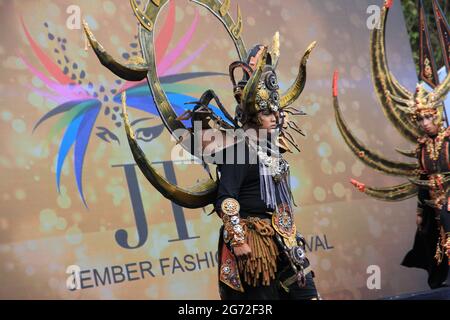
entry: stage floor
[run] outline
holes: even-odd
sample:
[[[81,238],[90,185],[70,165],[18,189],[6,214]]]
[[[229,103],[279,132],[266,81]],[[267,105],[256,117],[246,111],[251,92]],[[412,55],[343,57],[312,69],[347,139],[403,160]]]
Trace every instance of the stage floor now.
[[[442,288],[414,293],[410,293],[389,297],[384,298],[381,300],[450,300],[450,287],[446,287]]]

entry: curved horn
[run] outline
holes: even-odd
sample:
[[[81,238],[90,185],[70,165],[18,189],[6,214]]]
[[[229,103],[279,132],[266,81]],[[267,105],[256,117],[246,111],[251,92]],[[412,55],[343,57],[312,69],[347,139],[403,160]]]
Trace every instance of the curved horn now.
[[[431,188],[433,187],[433,180],[425,180],[415,179],[409,178],[408,180],[413,184],[414,184],[420,187]],[[446,175],[445,173],[441,175],[443,175],[442,182],[440,183],[445,184],[447,184],[449,181],[450,183],[450,175],[447,173]]]
[[[392,4],[392,0],[386,0],[384,5],[381,11],[380,22],[380,28],[374,28],[371,33],[371,48],[374,51],[370,53],[375,57],[377,61],[379,70],[385,75],[387,89],[399,96],[408,99],[413,97],[413,93],[408,90],[403,86],[399,82],[396,78],[390,71],[387,60],[386,55],[386,50],[385,46],[386,40],[386,27],[389,10]]]
[[[139,30],[139,36],[141,47],[145,60],[148,64],[149,68],[147,78],[155,104],[163,123],[168,130],[175,138],[188,152],[192,153],[190,144],[194,139],[192,132],[186,128],[175,112],[168,99],[161,85],[160,80],[156,72],[156,64],[154,42],[154,25],[158,15],[162,8],[167,4],[168,0],[163,0],[148,2],[145,10],[141,11],[134,0],[130,0],[131,5],[136,16],[140,23]],[[217,183],[211,179],[192,190],[182,189],[170,183],[162,177],[151,167],[146,159],[144,154],[137,144],[130,126],[126,124],[127,137],[135,159],[141,170],[152,185],[167,198],[184,207],[191,208],[195,208],[202,207],[213,202],[216,196],[217,188]],[[234,43],[239,56],[243,61],[246,56],[246,50],[241,37],[242,25],[235,24],[227,11],[227,6],[225,1],[224,6],[218,1],[206,0],[208,1],[193,1],[204,6],[216,16],[222,23],[225,27]],[[188,133],[190,139],[182,139],[175,134],[180,129]],[[126,112],[124,112],[124,118],[127,122]]]
[[[231,0],[224,0],[219,10],[221,16],[223,16],[227,14],[231,4]]]
[[[399,153],[407,157],[412,158],[417,158],[417,150],[401,150],[403,149],[396,148],[395,150]]]
[[[272,65],[274,69],[276,69],[280,55],[280,46],[279,33],[277,30],[273,37],[272,41],[272,45],[270,51],[270,52],[272,59]]]
[[[370,39],[371,69],[372,80],[376,94],[386,116],[394,125],[401,134],[411,142],[416,142],[417,138],[421,136],[421,132],[411,118],[402,110],[395,105],[392,100],[387,94],[388,91],[402,99],[410,100],[413,96],[412,93],[407,90],[398,83],[397,79],[393,76],[389,70],[386,57],[385,42],[385,34],[387,17],[389,10],[389,5],[385,5],[382,10],[380,19],[381,27],[380,29],[375,28],[371,33]]]
[[[134,12],[140,23],[139,32],[139,36],[143,54],[149,66],[147,77],[154,101],[156,107],[165,126],[172,135],[188,152],[192,153],[192,149],[190,145],[194,139],[192,133],[188,134],[190,139],[184,139],[180,142],[180,137],[176,135],[177,130],[186,130],[186,126],[179,120],[177,115],[170,103],[162,87],[156,71],[156,66],[154,44],[153,38],[154,28],[148,28],[148,21],[153,26],[160,11],[168,2],[168,0],[160,0],[157,4],[148,1],[146,9],[142,11],[135,5],[135,0],[130,0]],[[246,50],[240,34],[236,34],[236,26],[228,12],[225,12],[226,6],[222,7],[222,4],[216,0],[194,0],[193,2],[197,3],[205,7],[215,15],[222,23],[225,27],[234,43],[238,54],[241,59],[245,59],[246,55]]]
[[[445,97],[449,91],[450,89],[450,72],[446,77],[444,81],[435,88],[428,96],[432,103],[435,103],[439,104]]]
[[[387,96],[391,98],[392,100],[398,104],[409,108],[414,107],[414,101],[410,99],[406,99],[399,97],[398,97],[394,95],[389,91],[387,90],[386,92]]]
[[[281,96],[280,100],[280,104],[281,108],[285,108],[295,102],[296,98],[297,100],[304,88],[306,83],[306,65],[310,55],[312,51],[315,47],[317,43],[316,40],[309,45],[302,58],[299,65],[299,71],[295,81],[287,91]]]
[[[135,0],[130,0],[130,4],[136,17],[140,23],[142,27],[143,27],[150,32],[152,32],[154,27],[154,22],[147,15],[147,13],[148,9],[146,11],[145,13],[140,10],[138,5]],[[159,7],[160,5],[160,0],[156,1],[158,2],[152,1],[154,6]],[[152,7],[148,6],[147,8],[150,8]]]
[[[244,44],[242,37],[242,19],[239,6],[238,7],[238,19],[236,23],[234,22],[229,13],[230,4],[230,0],[226,0],[222,3],[217,0],[190,0],[208,9],[224,26],[227,31],[231,37],[235,46],[240,60],[245,61],[247,55],[247,51]]]
[[[243,28],[242,17],[239,5],[237,5],[237,20],[233,28],[232,29],[232,33],[234,37],[235,38],[239,38],[241,37]]]
[[[374,198],[379,200],[390,201],[400,201],[408,199],[413,197],[417,195],[418,191],[418,187],[417,187],[411,183],[406,183],[390,187],[378,188],[372,187],[368,187],[364,184],[353,179],[351,179],[351,183],[360,191]]]
[[[144,63],[136,64],[132,64],[124,65],[115,60],[103,47],[95,38],[88,25],[84,20],[83,25],[85,33],[89,42],[95,53],[102,65],[109,69],[112,72],[119,77],[125,80],[132,81],[139,81],[144,79],[147,75],[148,69],[148,65]]]
[[[268,54],[267,47],[264,48],[261,54],[262,58],[258,62],[256,69],[251,76],[244,88],[242,94],[242,103],[246,104],[245,109],[248,110],[249,114],[253,114],[257,112],[255,106],[256,102],[256,98],[258,90],[257,90],[260,80],[262,74],[262,70],[266,63],[267,55]]]
[[[135,161],[142,172],[147,179],[164,197],[185,208],[200,208],[213,203],[215,200],[217,193],[217,184],[214,180],[210,179],[189,189],[184,189],[170,183],[155,170],[148,161],[143,151],[138,144],[128,118],[126,107],[126,95],[124,91],[122,94],[122,113],[128,141]]]
[[[377,153],[370,150],[361,143],[350,131],[342,117],[339,105],[337,90],[337,80],[338,82],[337,72],[335,72],[333,83],[333,104],[335,111],[336,122],[339,130],[345,141],[355,155],[368,166],[391,175],[414,177],[418,175],[417,171],[419,167],[417,163],[404,163],[388,160]]]
[[[140,23],[139,28],[139,38],[143,55],[148,64],[149,69],[146,75],[155,105],[158,111],[162,121],[166,128],[179,144],[188,152],[192,153],[191,145],[193,140],[193,134],[186,127],[176,113],[169,101],[162,87],[157,73],[154,43],[154,28],[148,28],[149,23],[153,26],[159,13],[168,2],[168,0],[162,0],[157,3],[148,0],[145,10],[140,10],[137,6],[135,0],[129,0],[134,13]],[[186,132],[188,137],[183,137]],[[180,136],[180,132],[184,133]]]

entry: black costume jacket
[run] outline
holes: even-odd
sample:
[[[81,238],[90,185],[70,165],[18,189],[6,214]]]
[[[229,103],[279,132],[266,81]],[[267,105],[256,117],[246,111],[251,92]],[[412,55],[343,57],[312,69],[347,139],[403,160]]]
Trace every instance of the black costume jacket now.
[[[427,183],[419,187],[418,202],[418,211],[422,211],[422,223],[417,229],[412,250],[407,253],[402,263],[405,266],[425,269],[428,273],[428,283],[431,288],[437,288],[441,286],[447,278],[448,270],[448,259],[444,249],[441,255],[441,261],[435,257],[440,237],[445,237],[445,233],[450,232],[450,221],[449,182],[446,181],[450,175],[450,160],[449,156],[450,140],[450,129],[447,129],[442,139],[443,140],[441,148],[435,159],[427,146],[431,138],[425,137],[419,140],[419,146],[417,154],[419,160],[421,172],[420,180]]]

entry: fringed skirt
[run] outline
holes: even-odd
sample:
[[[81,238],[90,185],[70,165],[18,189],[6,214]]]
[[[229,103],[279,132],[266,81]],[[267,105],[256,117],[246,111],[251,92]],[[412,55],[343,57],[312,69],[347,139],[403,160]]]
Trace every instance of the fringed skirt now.
[[[279,253],[277,245],[274,238],[275,232],[269,220],[253,217],[249,217],[246,219],[242,219],[245,223],[247,227],[247,242],[251,249],[251,253],[250,257],[243,259],[237,259],[238,269],[243,279],[248,285],[255,286],[259,285],[268,286],[275,278],[277,270],[277,260]]]

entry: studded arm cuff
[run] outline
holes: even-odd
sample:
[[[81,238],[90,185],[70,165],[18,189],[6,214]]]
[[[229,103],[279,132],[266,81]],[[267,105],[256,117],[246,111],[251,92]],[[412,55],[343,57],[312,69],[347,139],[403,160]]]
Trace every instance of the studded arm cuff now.
[[[245,224],[241,220],[239,214],[240,205],[238,201],[232,198],[227,198],[221,203],[222,218],[224,226],[224,240],[227,244],[229,242],[234,247],[242,246],[245,242]]]

